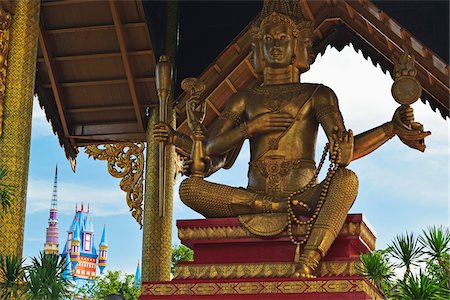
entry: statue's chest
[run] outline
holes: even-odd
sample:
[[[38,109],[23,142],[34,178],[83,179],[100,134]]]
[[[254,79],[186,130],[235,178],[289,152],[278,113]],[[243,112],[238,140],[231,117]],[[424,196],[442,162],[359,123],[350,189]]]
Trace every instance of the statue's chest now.
[[[267,88],[261,87],[253,88],[250,92],[251,101],[247,105],[247,113],[249,120],[261,114],[271,112],[285,112],[291,114],[294,118],[300,112],[309,98],[310,94],[308,86],[297,85],[288,88],[282,87],[275,87]]]

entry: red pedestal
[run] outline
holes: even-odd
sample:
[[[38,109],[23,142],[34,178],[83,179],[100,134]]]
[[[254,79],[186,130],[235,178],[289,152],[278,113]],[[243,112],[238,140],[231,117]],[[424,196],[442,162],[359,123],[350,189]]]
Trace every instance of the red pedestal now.
[[[246,230],[237,218],[231,218],[191,220],[179,220],[177,224],[179,237],[183,244],[194,250],[194,262],[180,262],[176,268],[174,279],[168,282],[143,282],[141,299],[285,299],[382,299],[375,289],[368,281],[357,275],[356,266],[359,260],[359,255],[375,248],[375,234],[361,214],[350,214],[347,218],[343,228],[316,270],[317,279],[292,279],[295,268],[294,260],[295,248],[285,231],[275,237],[263,238],[253,235]],[[306,226],[299,226],[293,229],[297,239],[302,239],[306,230]]]

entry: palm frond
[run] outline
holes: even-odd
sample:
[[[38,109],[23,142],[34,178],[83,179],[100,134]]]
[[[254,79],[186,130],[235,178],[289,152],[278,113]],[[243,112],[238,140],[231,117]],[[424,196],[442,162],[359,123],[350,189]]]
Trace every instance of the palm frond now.
[[[23,289],[23,284],[24,274],[22,266],[24,259],[14,256],[0,255],[0,299],[14,299],[19,297]]]
[[[435,282],[427,276],[421,272],[418,276],[411,275],[404,281],[399,281],[397,290],[396,299],[406,300],[440,300],[449,299],[450,295],[450,291]]]
[[[407,233],[404,235],[402,234],[398,235],[394,238],[390,247],[391,249],[391,255],[398,260],[399,263],[396,265],[399,267],[406,267],[405,277],[411,273],[411,266],[418,266],[419,261],[422,254],[423,245],[422,247],[416,238],[415,238],[413,233]]]
[[[384,250],[378,250],[360,255],[360,263],[362,264],[356,265],[357,272],[368,279],[386,296],[390,289],[390,282],[394,275],[392,265],[389,261],[387,255],[388,251]]]
[[[438,227],[434,226],[432,227],[428,227],[427,230],[423,230],[422,234],[419,238],[419,241],[424,248],[424,253],[433,259],[439,260],[446,254],[450,253],[450,230],[441,226]]]

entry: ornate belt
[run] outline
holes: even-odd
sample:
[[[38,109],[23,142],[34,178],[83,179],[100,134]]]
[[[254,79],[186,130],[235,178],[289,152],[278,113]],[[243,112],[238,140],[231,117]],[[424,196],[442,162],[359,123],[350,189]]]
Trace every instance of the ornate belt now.
[[[308,165],[315,169],[315,164],[314,160],[308,159],[287,159],[283,156],[265,156],[264,158],[249,162],[250,167],[257,170],[266,180],[266,192],[277,192],[284,191],[284,177],[289,174],[290,170],[297,169],[304,167]]]

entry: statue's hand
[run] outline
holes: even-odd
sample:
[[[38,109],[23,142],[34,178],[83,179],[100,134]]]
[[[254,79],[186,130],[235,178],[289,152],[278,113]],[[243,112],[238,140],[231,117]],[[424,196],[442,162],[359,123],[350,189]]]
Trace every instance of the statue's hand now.
[[[182,166],[182,174],[189,177],[192,173],[193,163],[194,165],[194,160],[190,158],[184,160]],[[206,156],[202,158],[201,162],[203,166],[204,170],[204,176],[208,176],[210,175],[213,163],[213,162],[211,158],[212,157]]]
[[[168,144],[174,144],[175,142],[175,135],[176,131],[169,125],[165,123],[161,122],[159,122],[154,126],[153,135],[157,142],[165,141]]]
[[[294,118],[290,114],[282,112],[270,112],[259,115],[247,123],[247,127],[248,133],[251,135],[268,132],[277,131],[284,131],[294,122]]]
[[[353,158],[354,146],[354,138],[352,130],[350,128],[347,132],[346,130],[340,131],[336,125],[333,129],[332,137],[330,143],[330,152],[334,147],[334,143],[337,142],[339,143],[339,147],[341,150],[341,159],[339,165],[344,167],[350,164]]]
[[[416,149],[422,152],[425,150],[426,146],[424,141],[425,137],[430,136],[432,132],[426,131],[425,132],[422,124],[414,121],[414,115],[412,107],[401,105],[395,112],[392,120],[393,128],[393,133],[397,135],[403,143],[414,149]]]

